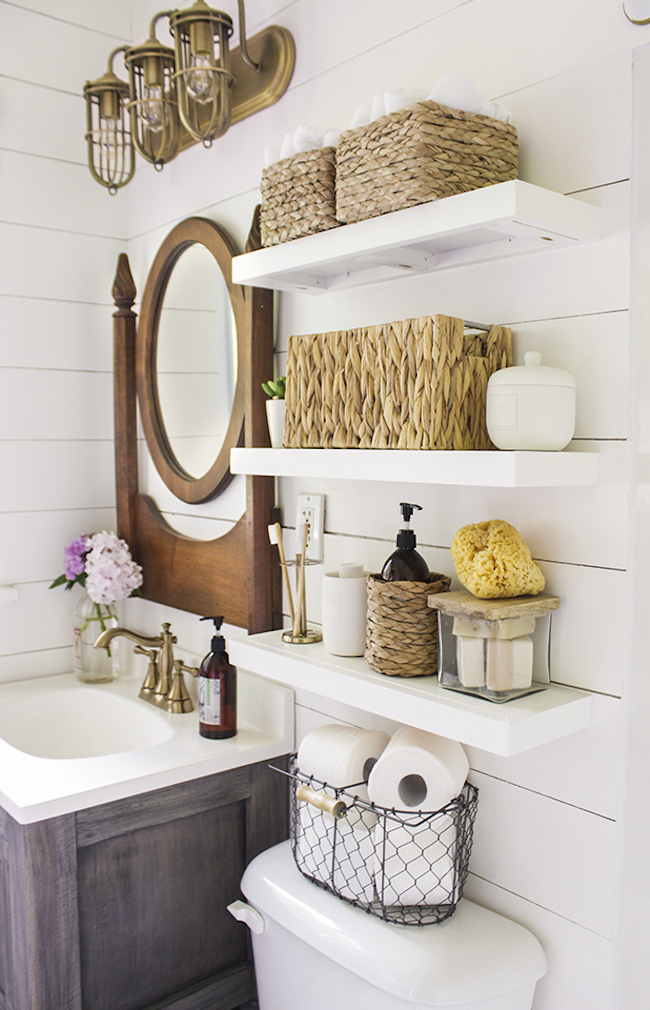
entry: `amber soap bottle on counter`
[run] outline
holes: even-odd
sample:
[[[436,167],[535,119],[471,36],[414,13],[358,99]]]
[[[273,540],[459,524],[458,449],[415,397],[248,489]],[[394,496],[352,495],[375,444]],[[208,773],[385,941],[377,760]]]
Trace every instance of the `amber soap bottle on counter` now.
[[[225,640],[219,633],[224,617],[200,618],[214,621],[216,633],[212,639],[211,650],[204,658],[199,669],[199,731],[202,736],[211,739],[222,739],[234,736],[237,731],[236,697],[237,693],[237,671],[235,666],[230,663],[225,647]]]
[[[410,519],[414,510],[422,510],[420,505],[402,502],[400,506],[404,521],[404,526],[397,534],[396,545],[397,549],[390,556],[385,563],[381,572],[381,577],[386,581],[411,581],[428,582],[430,574],[429,568],[425,560],[416,549],[416,537],[414,532],[410,527]]]

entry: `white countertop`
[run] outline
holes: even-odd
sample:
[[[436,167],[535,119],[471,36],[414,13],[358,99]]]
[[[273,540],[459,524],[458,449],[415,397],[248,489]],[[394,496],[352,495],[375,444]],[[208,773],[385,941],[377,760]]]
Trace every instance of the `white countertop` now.
[[[93,685],[90,690],[116,696],[116,703],[123,698],[131,699],[169,726],[169,737],[162,742],[139,749],[88,757],[57,758],[39,757],[16,748],[0,737],[0,804],[17,822],[26,824],[276,757],[292,751],[294,746],[293,690],[256,676],[238,668],[238,732],[233,738],[209,741],[198,734],[198,711],[181,715],[168,715],[137,699],[141,678],[121,678],[111,684]],[[45,697],[43,689],[65,692],[81,686],[73,673],[0,685],[0,704],[28,700],[34,704]],[[190,694],[196,693],[196,682],[187,677]]]

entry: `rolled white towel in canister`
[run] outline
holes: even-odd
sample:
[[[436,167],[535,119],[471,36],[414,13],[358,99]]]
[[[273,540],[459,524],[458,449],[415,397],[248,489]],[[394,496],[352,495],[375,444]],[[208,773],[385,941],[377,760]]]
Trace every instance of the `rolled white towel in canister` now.
[[[388,745],[372,768],[368,781],[368,789],[370,800],[380,806],[404,810],[409,808],[434,812],[442,808],[462,790],[469,771],[469,764],[462,746],[455,741],[410,727],[401,727],[392,737]]]
[[[300,772],[335,787],[343,788],[353,784],[366,782],[371,768],[383,752],[389,741],[388,735],[382,732],[367,730],[341,724],[326,724],[315,729],[305,735],[298,749],[297,762]]]
[[[374,829],[374,881],[378,896],[384,905],[435,905],[453,903],[457,900],[455,863],[456,847],[456,831],[453,817],[441,815],[429,821],[415,818],[398,823],[390,818],[381,818]]]

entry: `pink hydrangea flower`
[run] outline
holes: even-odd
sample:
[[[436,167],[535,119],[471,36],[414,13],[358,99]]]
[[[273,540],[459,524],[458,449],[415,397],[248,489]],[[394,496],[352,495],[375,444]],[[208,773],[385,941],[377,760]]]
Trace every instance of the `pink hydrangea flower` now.
[[[96,603],[110,604],[126,598],[142,584],[142,569],[133,561],[126,542],[118,538],[116,534],[104,531],[90,538],[90,550],[85,559],[86,582],[85,587],[91,600]]]

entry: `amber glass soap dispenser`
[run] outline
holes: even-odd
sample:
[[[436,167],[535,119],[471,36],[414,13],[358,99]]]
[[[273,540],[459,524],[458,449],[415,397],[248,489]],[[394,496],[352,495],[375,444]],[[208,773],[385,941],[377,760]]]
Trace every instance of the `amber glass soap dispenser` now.
[[[391,554],[385,563],[381,572],[381,577],[386,581],[405,581],[428,582],[430,574],[429,568],[425,560],[416,550],[416,538],[415,533],[410,527],[410,519],[414,510],[421,510],[422,506],[402,502],[400,506],[404,520],[404,528],[400,529],[397,535],[396,544],[397,549]]]
[[[225,647],[225,640],[220,633],[223,617],[201,618],[214,621],[216,633],[212,639],[211,650],[202,661],[199,671],[199,734],[210,739],[222,739],[234,736],[237,731],[236,699],[237,691],[237,671],[235,666],[230,663]]]

